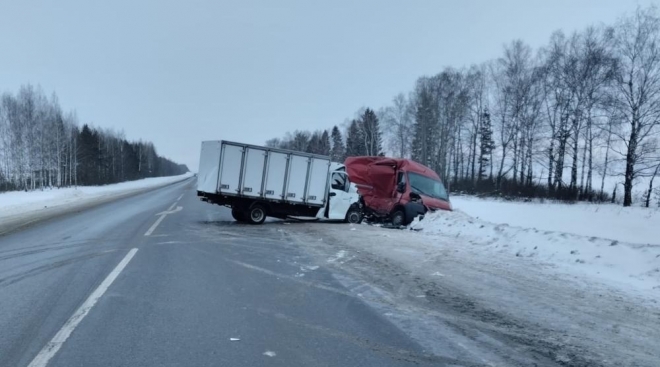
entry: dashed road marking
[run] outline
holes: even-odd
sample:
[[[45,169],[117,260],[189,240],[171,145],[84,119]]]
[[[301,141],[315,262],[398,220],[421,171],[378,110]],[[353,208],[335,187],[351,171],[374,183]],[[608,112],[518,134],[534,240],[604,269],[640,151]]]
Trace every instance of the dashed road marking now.
[[[154,223],[147,231],[144,235],[145,236],[150,236],[153,232],[158,226],[160,224],[167,214],[169,214],[173,213],[172,209],[176,206],[177,202],[174,202],[167,210],[167,211],[156,214],[161,216]],[[180,211],[182,207],[178,207],[176,211],[173,212]]]
[[[133,248],[127,254],[112,271],[67,321],[61,329],[57,333],[41,350],[27,367],[45,367],[53,356],[58,352],[61,347],[66,341],[73,331],[85,317],[107,290],[117,277],[130,261],[138,250],[137,248]]]

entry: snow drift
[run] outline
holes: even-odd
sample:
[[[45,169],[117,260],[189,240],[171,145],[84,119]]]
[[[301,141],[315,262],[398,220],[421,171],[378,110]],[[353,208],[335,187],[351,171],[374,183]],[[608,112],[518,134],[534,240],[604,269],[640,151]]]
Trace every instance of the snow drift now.
[[[505,202],[490,199],[486,200],[468,197],[453,197],[452,201],[456,211],[431,213],[423,220],[413,222],[410,227],[429,237],[442,236],[460,239],[456,246],[471,246],[487,254],[511,256],[511,261],[529,261],[575,275],[584,275],[624,288],[633,288],[643,292],[660,289],[660,211],[641,208],[627,208],[611,205],[575,204],[553,204]]]

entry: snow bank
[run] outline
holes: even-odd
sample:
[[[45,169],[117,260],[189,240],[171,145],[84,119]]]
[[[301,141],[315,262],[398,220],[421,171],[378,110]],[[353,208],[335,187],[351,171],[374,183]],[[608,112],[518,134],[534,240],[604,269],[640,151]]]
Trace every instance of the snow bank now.
[[[656,208],[631,207],[625,208],[619,205],[580,203],[573,204],[505,201],[496,199],[481,199],[469,196],[456,196],[451,198],[453,207],[473,217],[493,223],[550,231],[554,231],[585,236],[602,238],[640,244],[660,244],[660,210]]]
[[[177,176],[151,178],[108,185],[100,186],[79,186],[76,188],[53,188],[27,192],[19,191],[0,193],[0,219],[30,212],[42,209],[65,205],[88,199],[94,199],[122,194],[144,189],[161,186],[183,180],[192,176],[192,172]]]
[[[644,292],[660,290],[660,240],[659,233],[660,213],[656,210],[646,210],[642,208],[622,208],[610,205],[515,203],[461,197],[452,199],[456,212],[438,212],[427,215],[425,219],[411,224],[411,229],[420,230],[423,236],[453,238],[457,246],[468,246],[486,255],[510,256],[511,261],[529,261],[541,266],[551,267],[566,273],[590,277],[623,288],[633,287]]]

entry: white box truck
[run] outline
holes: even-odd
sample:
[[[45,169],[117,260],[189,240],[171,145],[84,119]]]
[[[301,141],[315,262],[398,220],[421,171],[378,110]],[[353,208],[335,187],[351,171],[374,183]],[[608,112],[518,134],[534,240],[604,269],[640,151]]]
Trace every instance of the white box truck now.
[[[197,195],[204,201],[211,203],[230,207],[235,221],[262,224],[267,216],[283,219],[289,217],[309,217],[358,223],[362,220],[359,198],[356,187],[349,181],[343,164],[331,162],[329,157],[299,152],[225,141],[203,141],[201,148],[200,163],[197,178]]]

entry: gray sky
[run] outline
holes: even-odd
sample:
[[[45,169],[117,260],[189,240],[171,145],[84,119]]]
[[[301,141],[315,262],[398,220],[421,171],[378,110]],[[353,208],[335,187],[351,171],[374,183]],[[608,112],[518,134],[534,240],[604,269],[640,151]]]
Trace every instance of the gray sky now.
[[[363,105],[376,109],[390,102],[395,93],[410,91],[417,76],[435,74],[445,66],[461,67],[499,57],[504,44],[518,37],[536,48],[545,44],[554,30],[563,28],[567,33],[593,24],[614,22],[620,15],[653,1],[600,0],[416,1],[309,1],[270,0],[258,1],[90,1],[85,0],[29,1],[3,1],[0,5],[0,91],[16,92],[22,83],[40,84],[47,94],[56,91],[64,110],[76,109],[81,122],[125,131],[127,138],[153,141],[159,153],[196,170],[201,140],[224,139],[259,144],[288,130],[328,128],[341,123]]]

